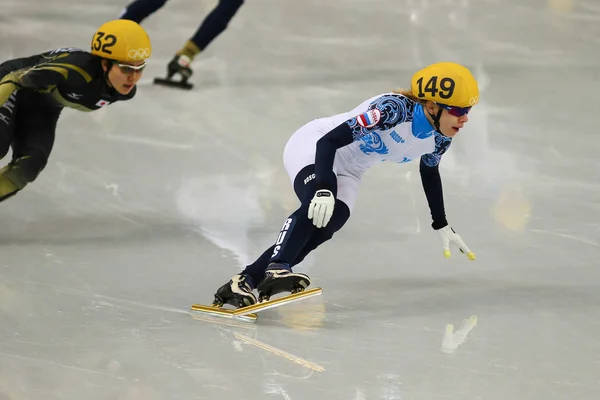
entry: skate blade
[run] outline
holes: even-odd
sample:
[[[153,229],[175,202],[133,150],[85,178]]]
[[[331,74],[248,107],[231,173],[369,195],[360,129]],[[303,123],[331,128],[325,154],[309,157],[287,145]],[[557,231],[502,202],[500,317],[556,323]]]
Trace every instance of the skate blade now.
[[[208,314],[214,316],[232,319],[242,320],[248,322],[253,322],[257,320],[257,315],[252,313],[248,313],[243,315],[234,315],[235,310],[231,309],[227,309],[213,306],[209,306],[198,304],[193,304],[191,307],[191,312]]]
[[[314,288],[312,289],[303,291],[278,298],[257,303],[250,306],[243,307],[233,311],[233,316],[237,317],[242,316],[253,315],[250,313],[258,312],[283,305],[289,304],[293,302],[316,296],[322,294],[322,288]]]
[[[190,90],[193,88],[193,84],[187,83],[188,82],[175,81],[170,79],[164,78],[154,78],[154,83],[157,84],[165,86],[183,89]]]

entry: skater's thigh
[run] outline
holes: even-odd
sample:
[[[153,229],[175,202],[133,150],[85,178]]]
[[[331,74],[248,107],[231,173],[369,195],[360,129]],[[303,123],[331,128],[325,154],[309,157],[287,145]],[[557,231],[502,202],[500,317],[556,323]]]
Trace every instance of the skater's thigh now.
[[[351,213],[353,209],[357,196],[360,183],[360,178],[355,176],[338,174],[337,177],[337,190],[338,192],[336,198],[343,202],[347,205],[350,212]]]
[[[303,206],[308,206],[316,191],[315,166],[314,164],[310,164],[303,167],[298,173],[293,180],[294,190],[298,198]],[[334,184],[333,194],[337,197],[337,179],[334,172],[332,170],[330,178]]]
[[[316,142],[326,133],[326,129],[316,121],[312,121],[299,128],[289,139],[284,149],[283,156],[283,160],[284,166],[291,182],[295,186],[296,177],[299,175],[300,171],[304,169],[308,166],[314,164],[316,152]]]
[[[17,129],[13,138],[12,144],[13,150],[13,160],[24,157],[30,159],[40,170],[44,167],[53,147],[57,123],[60,113],[60,109],[48,108],[28,108],[26,109],[20,109],[17,121]]]
[[[331,172],[333,181],[335,186],[333,191],[336,199],[346,204],[351,213],[356,200],[360,183],[360,177],[350,175],[336,174]],[[301,169],[294,179],[294,190],[298,198],[303,205],[310,202],[316,191],[315,164],[310,164]]]

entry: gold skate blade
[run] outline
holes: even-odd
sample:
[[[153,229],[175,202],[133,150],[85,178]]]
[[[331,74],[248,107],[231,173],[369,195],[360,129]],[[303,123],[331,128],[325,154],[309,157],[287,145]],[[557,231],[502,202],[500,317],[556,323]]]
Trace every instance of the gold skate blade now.
[[[256,321],[258,315],[250,313],[238,316],[233,314],[236,310],[231,309],[227,309],[213,306],[209,306],[198,304],[193,304],[191,307],[191,311],[193,312],[209,314],[215,316],[233,319],[237,319],[252,322]]]
[[[243,316],[254,315],[250,313],[263,311],[267,309],[276,307],[322,294],[322,288],[315,288],[303,291],[278,298],[266,301],[260,302],[250,306],[243,307],[233,311],[232,315],[236,317]]]

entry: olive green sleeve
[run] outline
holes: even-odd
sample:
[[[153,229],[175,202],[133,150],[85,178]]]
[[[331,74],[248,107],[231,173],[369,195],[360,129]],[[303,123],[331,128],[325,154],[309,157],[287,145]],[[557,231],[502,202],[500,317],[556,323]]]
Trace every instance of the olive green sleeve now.
[[[1,108],[14,91],[18,88],[16,84],[10,80],[10,75],[12,74],[10,74],[6,76],[1,80],[0,81],[0,106]]]
[[[26,88],[45,93],[51,92],[59,85],[64,84],[71,85],[83,82],[90,83],[93,79],[91,75],[87,70],[90,54],[82,52],[65,52],[53,56],[49,53],[22,59],[16,59],[0,65],[0,100],[0,108],[14,91],[22,88]]]

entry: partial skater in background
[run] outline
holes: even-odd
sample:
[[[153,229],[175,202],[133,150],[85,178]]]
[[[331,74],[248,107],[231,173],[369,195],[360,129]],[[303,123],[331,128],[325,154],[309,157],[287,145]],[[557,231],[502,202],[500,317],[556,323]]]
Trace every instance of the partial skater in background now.
[[[192,84],[188,83],[188,79],[192,76],[193,72],[191,68],[191,64],[197,54],[206,49],[209,44],[226,29],[230,21],[242,5],[245,0],[219,0],[217,5],[206,17],[201,23],[194,35],[188,40],[181,49],[177,51],[174,57],[167,66],[167,76],[165,79],[157,78],[153,82],[160,84],[187,89],[193,88]],[[169,0],[136,0],[127,6],[119,18],[130,20],[140,23],[149,16],[160,9]],[[180,80],[173,80],[174,75],[180,75]]]

